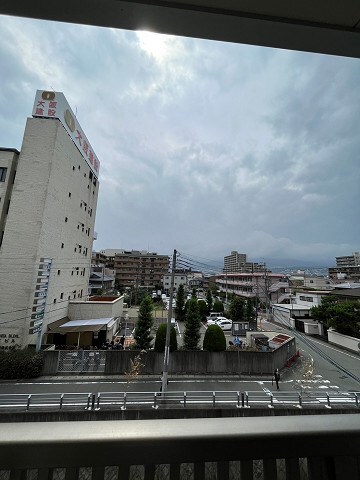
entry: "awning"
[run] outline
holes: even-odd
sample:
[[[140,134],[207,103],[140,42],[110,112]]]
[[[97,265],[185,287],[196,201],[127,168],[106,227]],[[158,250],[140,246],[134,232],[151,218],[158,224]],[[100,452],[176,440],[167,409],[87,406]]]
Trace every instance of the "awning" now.
[[[60,325],[48,325],[48,329],[47,333],[59,333],[64,334],[72,332],[98,332],[101,330],[105,330],[112,327],[115,322],[115,318],[99,318],[97,319],[87,319],[73,320],[67,321]]]

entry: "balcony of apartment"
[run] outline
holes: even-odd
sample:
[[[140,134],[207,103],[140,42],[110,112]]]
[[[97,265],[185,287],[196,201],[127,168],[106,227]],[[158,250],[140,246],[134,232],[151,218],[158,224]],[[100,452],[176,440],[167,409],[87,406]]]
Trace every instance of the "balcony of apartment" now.
[[[271,416],[266,417],[206,418],[147,420],[94,421],[3,423],[0,429],[0,476],[2,480],[30,478],[40,480],[87,480],[134,479],[138,480],[195,479],[286,480],[345,480],[360,478],[359,452],[360,438],[360,418],[358,414]]]

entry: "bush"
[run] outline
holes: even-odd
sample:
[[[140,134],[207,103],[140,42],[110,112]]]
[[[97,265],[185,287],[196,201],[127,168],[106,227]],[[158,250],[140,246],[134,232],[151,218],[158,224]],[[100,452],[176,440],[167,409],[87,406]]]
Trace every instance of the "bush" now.
[[[156,334],[154,349],[156,352],[160,352],[161,353],[165,351],[166,333],[167,325],[168,324],[164,323],[158,327]],[[170,336],[170,352],[177,350],[177,340],[175,328],[171,325]]]
[[[43,364],[43,358],[42,353],[36,353],[32,350],[14,350],[10,351],[0,351],[0,379],[15,379],[34,378],[41,375]]]
[[[216,352],[217,351],[226,351],[226,339],[224,333],[221,328],[217,325],[210,325],[207,329],[204,337],[203,346],[203,350],[212,351]]]

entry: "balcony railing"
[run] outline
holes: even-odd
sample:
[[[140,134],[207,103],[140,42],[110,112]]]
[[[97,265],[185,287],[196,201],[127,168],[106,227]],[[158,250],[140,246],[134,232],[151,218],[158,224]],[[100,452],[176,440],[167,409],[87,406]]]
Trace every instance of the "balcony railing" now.
[[[117,479],[146,480],[218,479],[265,480],[354,480],[360,477],[359,461],[360,447],[360,416],[355,414],[343,415],[281,416],[247,418],[224,418],[137,420],[74,422],[3,423],[0,427],[0,480],[36,479],[41,480],[113,480]]]

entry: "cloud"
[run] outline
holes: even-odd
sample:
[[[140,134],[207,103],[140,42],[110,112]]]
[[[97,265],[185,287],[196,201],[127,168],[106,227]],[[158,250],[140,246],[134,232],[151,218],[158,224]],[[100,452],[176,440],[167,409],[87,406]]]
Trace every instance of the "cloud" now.
[[[175,248],[208,258],[220,259],[232,250],[243,251],[254,257],[327,259],[359,249],[360,227],[356,221],[360,199],[359,189],[360,113],[360,65],[358,60],[193,39],[6,17],[0,17],[3,39],[0,49],[0,63],[6,66],[0,96],[0,145],[20,148],[25,120],[30,114],[36,88],[48,88],[64,92],[101,162],[100,192],[96,223],[98,238],[94,248],[149,248],[168,254]]]

